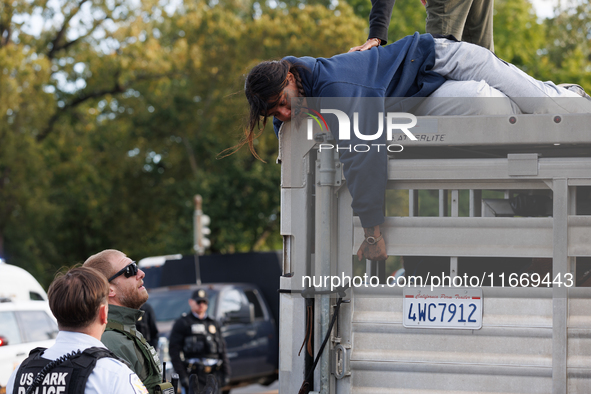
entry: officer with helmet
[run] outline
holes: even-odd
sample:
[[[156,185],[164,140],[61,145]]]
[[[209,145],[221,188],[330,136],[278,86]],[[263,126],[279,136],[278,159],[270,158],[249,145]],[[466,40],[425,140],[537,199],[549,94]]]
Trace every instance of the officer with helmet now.
[[[189,385],[189,374],[197,374],[201,386],[206,385],[206,374],[213,374],[218,380],[220,388],[229,383],[230,368],[226,352],[226,344],[222,337],[219,325],[216,321],[207,315],[208,299],[205,290],[199,289],[194,291],[188,302],[192,313],[185,314],[175,322],[170,335],[169,352],[174,369],[178,373],[183,386],[187,392]],[[181,359],[181,351],[184,357]]]

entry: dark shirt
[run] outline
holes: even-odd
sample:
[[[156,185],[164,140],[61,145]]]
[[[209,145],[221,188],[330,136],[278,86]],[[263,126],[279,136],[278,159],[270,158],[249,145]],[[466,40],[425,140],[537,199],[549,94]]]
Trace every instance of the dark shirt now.
[[[158,336],[159,332],[157,328],[156,323],[155,313],[152,307],[148,303],[144,303],[140,308],[140,310],[144,311],[144,315],[136,322],[136,329],[140,331],[149,344],[155,348],[157,348],[158,342]]]
[[[369,17],[369,32],[368,39],[373,38],[379,38],[382,45],[386,45],[388,40],[388,29],[395,1],[396,0],[371,0],[372,8]]]

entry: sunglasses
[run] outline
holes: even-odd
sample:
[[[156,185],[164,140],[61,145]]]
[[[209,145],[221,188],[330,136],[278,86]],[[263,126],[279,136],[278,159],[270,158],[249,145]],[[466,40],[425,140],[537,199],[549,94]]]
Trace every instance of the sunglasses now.
[[[198,304],[208,304],[208,301],[204,300],[203,300],[194,301]]]
[[[134,261],[132,261],[132,262],[119,271],[108,279],[108,282],[110,282],[119,276],[123,275],[127,278],[129,278],[133,276],[136,276],[138,272],[138,267]]]

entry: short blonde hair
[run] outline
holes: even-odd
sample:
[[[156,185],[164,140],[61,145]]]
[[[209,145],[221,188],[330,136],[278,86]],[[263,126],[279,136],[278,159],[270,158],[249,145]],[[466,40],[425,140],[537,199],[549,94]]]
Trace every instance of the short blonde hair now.
[[[117,272],[112,265],[111,260],[125,253],[114,249],[107,249],[89,257],[83,264],[84,267],[90,267],[95,269],[101,273],[107,278],[109,278]]]

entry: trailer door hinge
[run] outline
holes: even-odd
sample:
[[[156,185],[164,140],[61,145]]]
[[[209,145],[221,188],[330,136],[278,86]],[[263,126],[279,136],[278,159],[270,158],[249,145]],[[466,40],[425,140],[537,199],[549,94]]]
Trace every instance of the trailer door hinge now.
[[[329,170],[330,178],[330,182],[328,182],[328,186],[340,187],[342,184],[342,166],[337,156],[333,158],[334,163],[334,167]],[[321,166],[320,160],[316,160],[316,173],[317,185],[322,185],[326,187],[327,183],[321,181],[322,177],[321,176],[321,172],[328,171]]]

